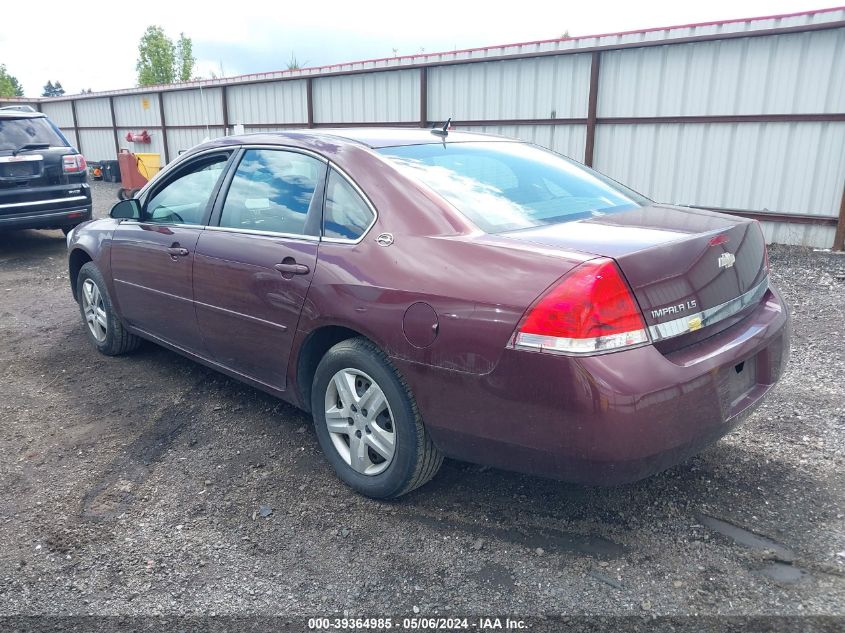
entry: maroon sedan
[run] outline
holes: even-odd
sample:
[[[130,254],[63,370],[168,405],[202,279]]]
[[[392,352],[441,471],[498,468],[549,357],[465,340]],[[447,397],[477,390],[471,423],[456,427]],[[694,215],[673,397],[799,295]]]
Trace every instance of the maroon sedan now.
[[[444,456],[586,483],[614,483],[636,480],[676,464],[725,434],[748,415],[780,377],[789,351],[789,322],[786,308],[769,280],[766,246],[759,223],[713,212],[660,205],[569,159],[529,144],[487,135],[407,129],[304,130],[218,139],[182,154],[133,199],[117,203],[109,218],[82,224],[68,237],[70,282],[90,340],[103,354],[122,354],[148,339],[310,411],[321,446],[340,478],[359,492],[377,498],[399,497],[436,474]]]

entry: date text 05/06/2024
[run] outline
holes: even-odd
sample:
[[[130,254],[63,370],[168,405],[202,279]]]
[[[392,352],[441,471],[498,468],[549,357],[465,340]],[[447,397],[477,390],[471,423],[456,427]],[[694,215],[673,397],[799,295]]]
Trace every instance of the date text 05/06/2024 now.
[[[396,629],[406,631],[412,630],[421,631],[475,630],[480,631],[511,630],[525,630],[529,628],[528,623],[521,619],[506,617],[480,617],[474,618],[448,617],[434,617],[417,616],[398,619],[388,617],[368,618],[335,618],[323,617],[309,618],[307,627],[311,630],[340,630],[351,631],[374,630],[387,630]]]

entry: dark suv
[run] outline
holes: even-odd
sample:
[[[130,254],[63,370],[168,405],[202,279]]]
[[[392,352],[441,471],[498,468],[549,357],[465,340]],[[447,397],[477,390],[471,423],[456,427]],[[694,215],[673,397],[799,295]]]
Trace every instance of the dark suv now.
[[[10,109],[0,109],[0,231],[32,228],[47,229],[61,229],[66,233],[73,227],[91,218],[92,212],[92,200],[87,178],[87,162],[44,114]]]

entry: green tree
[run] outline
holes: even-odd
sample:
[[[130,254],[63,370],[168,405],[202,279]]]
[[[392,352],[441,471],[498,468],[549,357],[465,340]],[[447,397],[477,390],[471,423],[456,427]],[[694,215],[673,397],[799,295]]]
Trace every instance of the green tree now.
[[[192,77],[196,60],[192,54],[192,40],[183,33],[181,33],[176,46],[177,55],[178,71],[177,75],[180,81],[189,81]]]
[[[5,64],[0,64],[0,97],[24,96],[23,89],[16,77],[8,73]]]
[[[49,79],[47,83],[43,88],[42,96],[47,97],[62,96],[65,92],[60,82],[58,81],[54,84]]]
[[[176,77],[176,49],[172,41],[160,26],[149,26],[142,37],[139,44],[139,55],[136,65],[136,69],[138,73],[138,84],[142,86],[173,83]]]

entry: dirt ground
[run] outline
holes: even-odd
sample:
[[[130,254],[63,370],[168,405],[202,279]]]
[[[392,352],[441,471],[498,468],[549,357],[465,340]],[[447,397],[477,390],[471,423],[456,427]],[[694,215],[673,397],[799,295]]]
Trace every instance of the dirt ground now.
[[[611,489],[587,488],[448,461],[433,482],[396,503],[378,503],[355,495],[337,480],[322,457],[308,417],[288,405],[151,344],[128,357],[103,358],[88,344],[68,284],[62,233],[26,231],[0,237],[0,614],[268,614],[303,615],[568,614],[845,614],[845,256],[787,247],[771,248],[772,272],[794,316],[793,353],[787,375],[741,429],[690,461],[640,483]],[[94,182],[97,215],[105,214],[115,199],[116,186]]]

